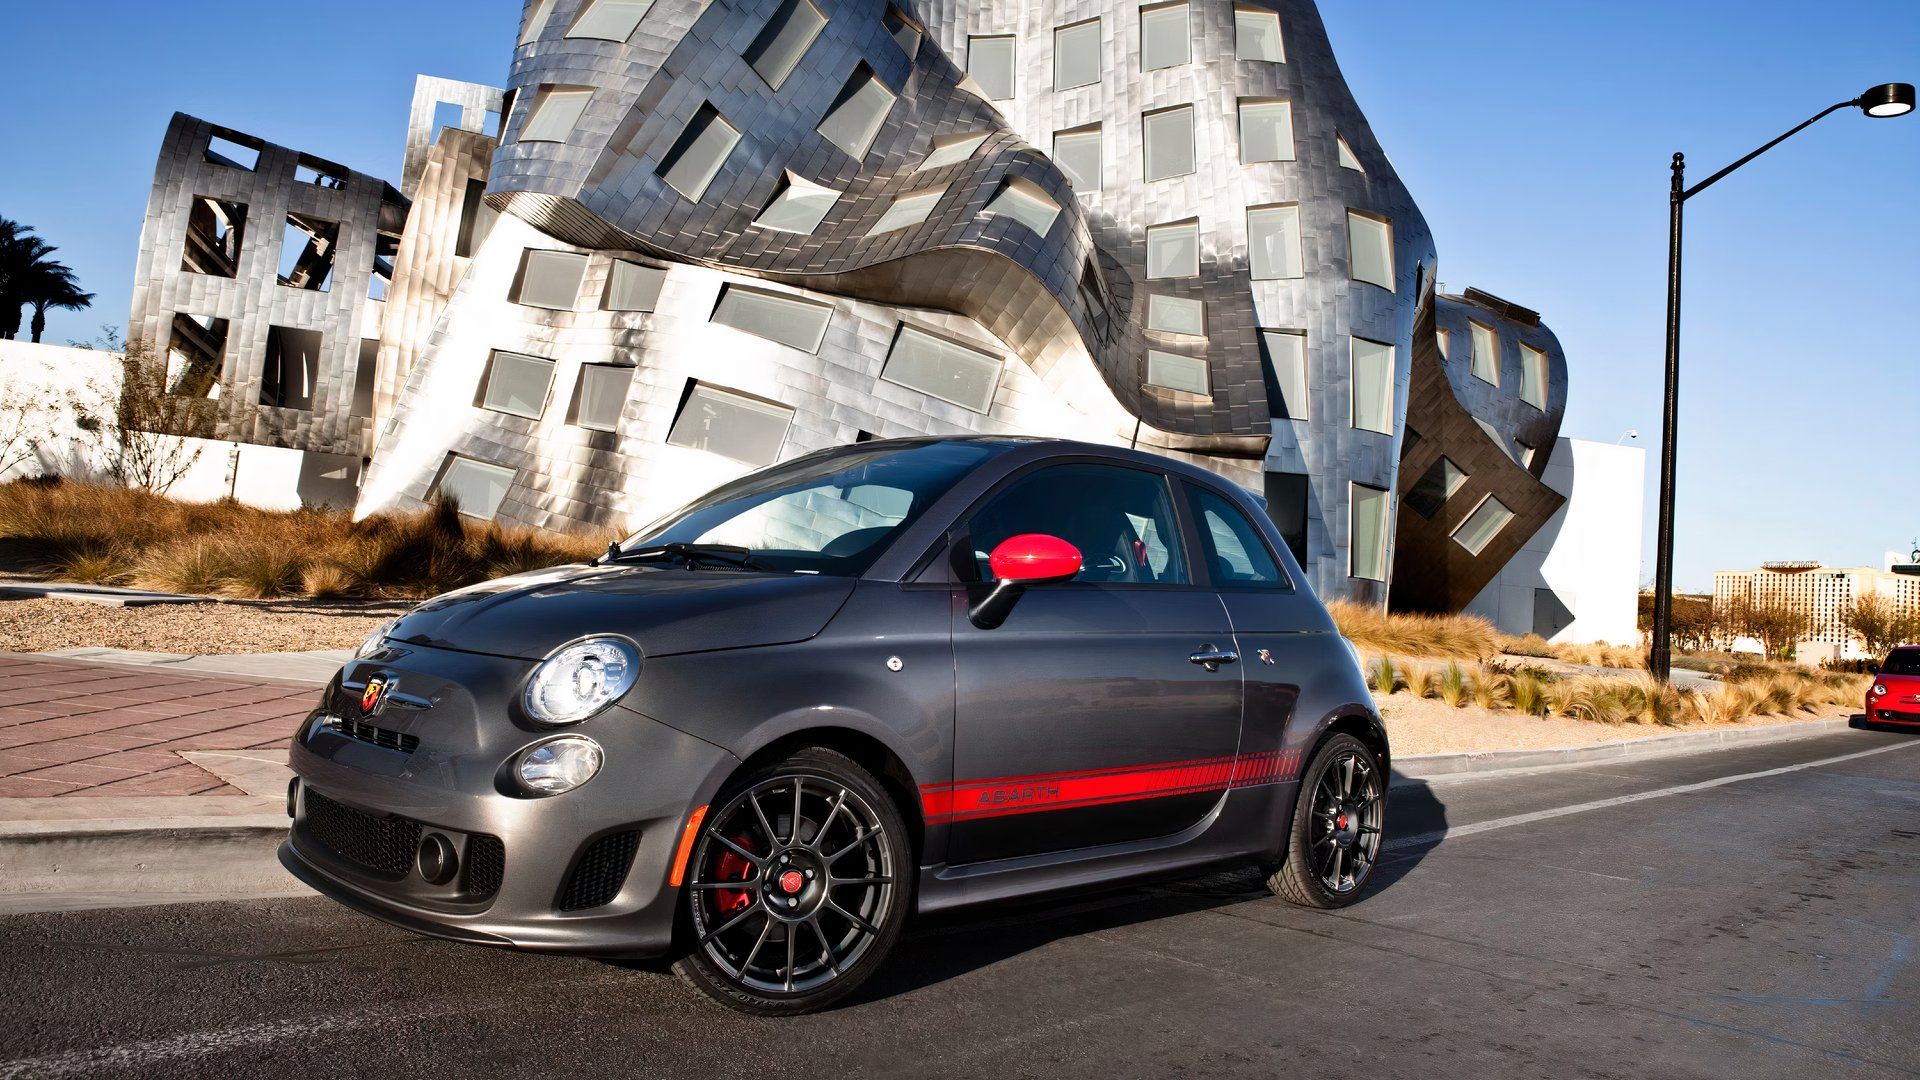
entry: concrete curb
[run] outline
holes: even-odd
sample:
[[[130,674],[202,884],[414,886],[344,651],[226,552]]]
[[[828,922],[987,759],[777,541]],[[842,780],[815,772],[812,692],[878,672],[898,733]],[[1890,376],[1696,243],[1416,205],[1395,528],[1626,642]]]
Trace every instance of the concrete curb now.
[[[104,893],[193,894],[209,898],[238,898],[295,893],[303,887],[280,867],[275,852],[287,834],[284,815],[251,815],[239,817],[180,818],[138,823],[112,821],[10,822],[0,832],[0,903],[8,911],[38,910],[34,899],[45,896],[52,908],[54,897]]]
[[[1848,717],[1747,727],[1735,727],[1627,739],[1576,747],[1534,750],[1495,751],[1418,755],[1394,759],[1392,786],[1470,775],[1487,776],[1600,763],[1671,756],[1713,749],[1752,746],[1832,734],[1850,729]]]

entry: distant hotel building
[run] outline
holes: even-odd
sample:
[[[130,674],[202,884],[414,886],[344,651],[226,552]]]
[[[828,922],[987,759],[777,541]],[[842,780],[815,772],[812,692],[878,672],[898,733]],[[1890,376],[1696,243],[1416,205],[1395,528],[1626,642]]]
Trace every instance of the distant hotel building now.
[[[1812,659],[1808,645],[1815,646],[1811,651],[1843,657],[1864,657],[1860,642],[1841,623],[1841,614],[1856,597],[1877,594],[1887,598],[1903,611],[1920,612],[1920,551],[1911,562],[1903,563],[1889,555],[1884,569],[1861,566],[1843,568],[1825,566],[1817,562],[1771,562],[1754,569],[1716,571],[1713,596],[1716,609],[1740,600],[1755,604],[1786,603],[1808,612],[1812,630],[1800,643],[1801,660]]]

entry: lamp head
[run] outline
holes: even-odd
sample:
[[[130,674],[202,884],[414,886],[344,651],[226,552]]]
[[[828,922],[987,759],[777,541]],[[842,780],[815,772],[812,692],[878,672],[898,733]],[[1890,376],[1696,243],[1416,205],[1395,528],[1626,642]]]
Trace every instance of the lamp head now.
[[[1855,102],[1869,117],[1886,118],[1901,116],[1913,111],[1915,107],[1915,88],[1912,84],[1900,83],[1890,83],[1871,88],[1859,97]]]

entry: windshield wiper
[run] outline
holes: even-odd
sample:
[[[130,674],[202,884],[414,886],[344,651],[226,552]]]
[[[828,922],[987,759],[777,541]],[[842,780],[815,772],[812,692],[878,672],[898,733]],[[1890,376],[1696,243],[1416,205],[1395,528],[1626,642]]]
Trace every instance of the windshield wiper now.
[[[663,558],[684,559],[690,568],[702,560],[755,569],[760,569],[750,550],[736,545],[677,542],[622,551],[616,542],[610,545],[602,561],[611,562],[642,561]]]

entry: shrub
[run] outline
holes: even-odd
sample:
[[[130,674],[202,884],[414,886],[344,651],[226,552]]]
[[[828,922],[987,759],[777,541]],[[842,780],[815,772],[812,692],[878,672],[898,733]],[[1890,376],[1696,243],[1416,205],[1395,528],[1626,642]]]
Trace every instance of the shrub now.
[[[1475,660],[1493,656],[1498,651],[1498,635],[1490,623],[1473,616],[1435,616],[1389,613],[1372,606],[1334,600],[1327,606],[1341,633],[1361,649],[1381,653]]]
[[[1517,711],[1530,716],[1545,715],[1547,703],[1546,693],[1548,682],[1530,670],[1521,670],[1508,677],[1508,691],[1512,706]]]
[[[98,546],[88,544],[77,547],[54,558],[52,562],[59,579],[81,583],[114,586],[125,585],[132,577],[132,568],[125,551],[112,545]]]
[[[351,575],[339,565],[332,563],[320,563],[304,567],[300,576],[300,588],[305,595],[316,600],[327,600],[340,599],[350,595],[352,580]]]
[[[1823,671],[1873,675],[1878,673],[1881,660],[1875,656],[1855,659],[1829,659],[1821,662],[1820,667]]]
[[[1439,696],[1440,677],[1437,669],[1429,665],[1406,665],[1403,670],[1408,690],[1416,697],[1424,699]]]
[[[1484,667],[1477,671],[1472,683],[1472,693],[1475,703],[1484,709],[1492,710],[1504,707],[1510,702],[1510,676],[1500,670]]]
[[[1541,658],[1558,659],[1560,649],[1537,634],[1530,633],[1520,637],[1502,637],[1501,642],[1501,650],[1506,654]]]
[[[1450,707],[1459,708],[1464,705],[1468,692],[1465,672],[1458,663],[1449,663],[1439,678],[1438,696]]]
[[[1377,657],[1369,668],[1367,675],[1369,687],[1381,693],[1390,694],[1400,687],[1399,675],[1390,656]]]

